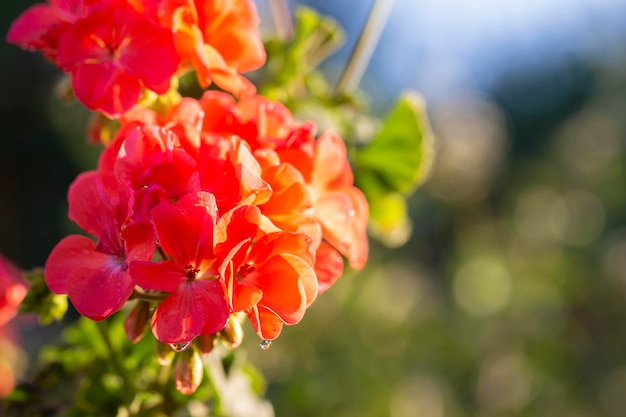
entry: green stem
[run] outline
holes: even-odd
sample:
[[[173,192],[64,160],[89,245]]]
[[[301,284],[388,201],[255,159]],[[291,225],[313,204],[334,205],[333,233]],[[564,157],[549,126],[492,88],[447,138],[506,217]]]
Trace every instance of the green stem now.
[[[294,34],[294,28],[287,0],[269,0],[269,5],[276,32],[278,39],[283,41],[290,40]]]
[[[109,337],[110,329],[109,323],[105,320],[96,322],[96,326],[108,351],[108,358],[111,365],[114,370],[122,379],[124,386],[132,393],[132,386],[131,381],[125,369],[122,364],[119,360],[119,353],[112,344]]]
[[[368,65],[385,25],[393,4],[393,0],[375,0],[370,11],[369,17],[356,45],[337,85],[336,89],[337,95],[354,90],[356,89]]]
[[[141,292],[134,289],[129,299],[133,300],[134,299],[138,299],[148,301],[161,301],[165,299],[167,295],[161,294],[150,294]]]

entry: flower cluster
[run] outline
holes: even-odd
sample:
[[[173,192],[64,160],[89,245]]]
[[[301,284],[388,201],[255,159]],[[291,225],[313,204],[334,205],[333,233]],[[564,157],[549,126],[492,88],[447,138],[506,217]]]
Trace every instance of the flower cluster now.
[[[0,398],[7,397],[14,387],[16,376],[19,372],[20,359],[23,354],[17,342],[15,333],[8,322],[15,317],[18,311],[19,306],[26,294],[27,290],[27,282],[22,271],[9,261],[0,256],[0,353],[0,376]]]
[[[174,76],[190,69],[195,69],[200,84],[205,88],[214,82],[220,87],[238,96],[252,96],[256,87],[239,74],[261,67],[265,61],[265,52],[257,30],[258,20],[253,3],[249,0],[48,0],[48,4],[37,4],[26,10],[12,25],[7,36],[8,41],[24,48],[39,50],[63,71],[71,75],[71,83],[75,96],[89,109],[117,118],[138,102],[143,88],[164,95],[170,88]]]
[[[211,335],[224,329],[231,313],[244,312],[258,335],[266,341],[278,337],[283,325],[299,323],[307,307],[343,273],[343,255],[354,269],[363,267],[367,257],[366,226],[368,211],[364,196],[354,186],[344,143],[336,134],[327,131],[316,140],[314,123],[295,124],[287,108],[258,96],[236,102],[226,93],[207,91],[200,100],[184,98],[162,119],[154,111],[138,106],[123,116],[117,137],[102,153],[97,170],[81,174],[69,188],[69,216],[97,241],[80,235],[67,236],[54,248],[46,264],[45,277],[52,292],[66,294],[81,314],[98,321],[120,310],[132,295],[159,300],[149,323],[157,340],[170,344],[184,344],[201,335]]]
[[[234,347],[241,341],[239,318],[246,316],[265,347],[279,335],[284,325],[297,324],[318,294],[329,288],[343,274],[344,258],[353,269],[363,268],[368,256],[366,229],[369,209],[364,195],[355,187],[344,141],[334,131],[317,135],[314,122],[297,123],[285,106],[255,94],[255,86],[239,74],[260,67],[266,56],[257,32],[258,18],[250,0],[51,0],[26,10],[12,26],[7,39],[21,46],[40,50],[70,76],[74,94],[85,106],[119,122],[119,129],[101,154],[97,169],[81,174],[68,189],[69,217],[93,238],[82,235],[67,236],[54,247],[45,265],[45,280],[52,293],[66,294],[81,315],[100,321],[121,310],[129,300],[137,300],[125,320],[126,335],[135,343],[143,336],[148,324],[160,344],[181,352],[193,343],[194,349],[182,356],[175,371],[178,390],[193,393],[197,351],[208,352],[218,338]],[[193,68],[202,87],[215,83],[223,91],[209,90],[199,99],[183,98],[175,92],[177,76]],[[153,110],[140,97],[146,89],[167,97]]]

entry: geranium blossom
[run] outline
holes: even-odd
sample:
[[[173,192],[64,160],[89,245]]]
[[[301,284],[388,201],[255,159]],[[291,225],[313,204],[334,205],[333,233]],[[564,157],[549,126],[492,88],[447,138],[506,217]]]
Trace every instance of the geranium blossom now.
[[[45,280],[51,291],[60,294],[67,294],[75,307],[82,314],[94,320],[102,320],[119,310],[129,298],[135,286],[128,273],[128,263],[133,260],[148,260],[152,258],[155,247],[154,235],[150,224],[140,222],[128,223],[129,209],[132,205],[132,197],[129,189],[125,184],[117,182],[113,177],[94,172],[87,172],[79,176],[70,187],[68,196],[70,207],[68,216],[86,231],[97,238],[96,242],[82,235],[70,235],[59,242],[52,251],[47,260],[45,270]]]
[[[220,87],[238,96],[252,96],[256,90],[255,86],[239,74],[259,68],[265,61],[265,51],[257,29],[259,23],[254,4],[251,0],[164,0],[161,5],[162,20],[165,26],[171,27],[174,37],[176,48],[184,63],[188,63],[195,69],[200,86],[207,88],[213,81]]]
[[[28,290],[28,284],[24,273],[11,262],[0,255],[0,376],[0,398],[5,398],[10,394],[15,385],[16,377],[24,369],[20,369],[23,365],[25,353],[19,347],[17,334],[12,328],[9,321],[16,316],[18,309]]]
[[[187,343],[201,334],[212,334],[221,330],[226,324],[230,312],[227,305],[222,285],[219,279],[215,256],[213,252],[213,233],[217,217],[217,207],[213,195],[205,192],[200,192],[186,195],[175,204],[164,202],[152,209],[152,217],[160,247],[172,258],[156,263],[136,261],[130,264],[130,274],[138,285],[147,290],[163,291],[170,294],[159,304],[152,317],[151,326],[156,339],[166,343]]]
[[[71,83],[75,96],[87,107],[113,117],[118,117],[137,103],[143,87],[162,95],[168,91],[171,79],[178,67],[180,59],[175,49],[171,31],[156,23],[156,6],[150,2],[135,0],[51,0],[49,4],[36,5],[25,12],[14,22],[6,39],[25,48],[42,50],[45,55],[54,60],[61,70],[71,74]]]
[[[311,218],[322,230],[323,239],[333,248],[348,259],[351,266],[356,269],[362,268],[367,260],[368,246],[366,231],[368,215],[368,206],[364,196],[353,184],[353,176],[344,142],[336,133],[326,132],[315,140],[315,126],[312,122],[296,123],[287,109],[282,105],[258,96],[236,102],[222,93],[206,92],[200,101],[207,115],[203,125],[204,130],[214,130],[223,135],[237,134],[250,143],[255,155],[263,167],[263,176],[275,189],[270,199],[262,205],[265,214],[283,228],[290,230],[305,231],[316,238],[315,227],[311,225]],[[320,250],[323,259],[332,260],[332,269],[320,264],[317,268],[324,288],[337,279],[341,272],[338,256],[330,253],[331,248],[326,247]],[[277,171],[281,171],[280,177],[275,176]]]
[[[19,305],[27,293],[28,285],[24,273],[11,262],[0,255],[0,327],[16,316]]]
[[[124,0],[104,0],[94,6],[86,16],[67,28],[60,37],[56,59],[60,68],[72,75],[72,88],[77,98],[89,108],[116,117],[128,110],[138,101],[143,86],[160,94],[168,92],[171,78],[178,67],[179,59],[174,48],[170,31],[154,23],[144,15],[140,13]]]

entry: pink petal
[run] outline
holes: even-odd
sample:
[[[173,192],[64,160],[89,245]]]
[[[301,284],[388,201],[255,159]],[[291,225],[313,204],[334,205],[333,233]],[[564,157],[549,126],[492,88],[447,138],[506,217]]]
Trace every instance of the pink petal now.
[[[87,232],[97,237],[101,244],[105,246],[110,253],[116,253],[123,252],[123,246],[118,232],[121,226],[118,222],[117,209],[109,200],[113,190],[108,190],[100,173],[93,171],[89,171],[79,175],[71,185],[68,192],[69,208],[69,217]]]
[[[253,328],[260,338],[266,340],[272,340],[278,337],[280,334],[284,323],[275,313],[263,306],[255,306],[248,315],[248,318]]]
[[[281,254],[270,259],[252,275],[244,281],[263,291],[263,297],[259,303],[273,312],[288,324],[294,324],[300,321],[304,315],[309,298],[313,300],[317,292],[317,279],[313,270],[305,261],[298,257],[288,254]]]
[[[128,37],[129,42],[124,48],[120,48],[120,65],[129,73],[141,80],[145,87],[159,94],[164,94],[169,90],[171,77],[177,69],[180,61],[174,46],[171,30],[155,25],[147,20],[142,19],[136,23]]]
[[[86,237],[78,235],[70,235],[61,240],[54,248],[50,254],[46,262],[44,274],[45,280],[50,290],[55,293],[60,294],[68,294],[68,277],[74,270],[90,263],[94,261],[94,242]],[[100,260],[96,260],[96,265],[99,261]]]
[[[153,290],[169,292],[174,292],[180,283],[187,279],[184,269],[179,265],[169,260],[157,263],[145,262],[131,262],[129,269],[130,276],[137,285],[146,290]]]
[[[201,334],[213,334],[223,329],[227,323],[229,312],[220,283],[215,280],[200,280],[196,281],[183,281],[176,290],[161,303],[153,315],[151,323],[152,331],[158,340],[165,343],[186,343]]]
[[[127,267],[122,260],[118,257],[94,251],[90,256],[90,263],[74,269],[69,275],[67,283],[68,296],[79,313],[93,320],[102,320],[121,309],[132,293],[135,285],[127,272]]]
[[[318,294],[321,294],[329,288],[343,275],[344,263],[342,256],[326,242],[322,242],[317,250],[314,268],[318,279]]]
[[[198,268],[204,261],[214,259],[213,252],[213,231],[217,214],[217,209],[213,195],[205,192],[199,192],[186,195],[174,205],[170,203],[161,203],[151,211],[160,246],[181,265],[192,265]]]
[[[11,26],[7,35],[7,41],[25,48],[39,50],[43,50],[48,56],[53,56],[58,46],[59,38],[65,29],[73,19],[72,15],[56,7],[43,4],[36,4],[28,9],[17,18]]]
[[[215,230],[215,253],[220,257],[224,258],[229,251],[241,242],[255,237],[259,231],[259,224],[261,220],[261,215],[260,211],[256,206],[246,205],[238,206],[222,215],[217,224]]]
[[[315,142],[315,151],[314,168],[311,181],[316,188],[322,190],[332,185],[352,185],[353,181],[352,172],[348,161],[345,143],[337,133],[330,131],[321,135],[319,139]],[[338,180],[342,184],[335,184]]]
[[[120,69],[111,62],[104,61],[100,63],[83,63],[77,66],[72,72],[72,87],[76,98],[91,110],[99,111],[111,117],[118,117],[136,104],[140,96],[141,85],[138,79]]]

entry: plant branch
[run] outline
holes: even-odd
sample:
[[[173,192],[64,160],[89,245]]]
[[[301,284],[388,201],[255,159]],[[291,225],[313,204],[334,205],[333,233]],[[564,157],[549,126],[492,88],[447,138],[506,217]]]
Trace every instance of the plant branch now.
[[[161,294],[150,294],[138,291],[139,290],[134,289],[129,299],[138,299],[148,301],[161,301],[165,299],[167,295]]]
[[[381,34],[393,5],[394,0],[375,0],[370,11],[369,17],[349,60],[341,76],[336,89],[337,95],[356,89],[368,65],[372,55],[380,38]]]
[[[110,330],[109,323],[105,320],[96,322],[96,326],[101,337],[107,349],[110,363],[114,369],[122,379],[125,387],[130,390],[132,390],[131,380],[127,374],[125,369],[119,360],[118,352],[112,344],[109,337]]]
[[[294,28],[287,0],[269,0],[269,5],[277,36],[279,40],[285,41],[291,39],[294,34]]]

